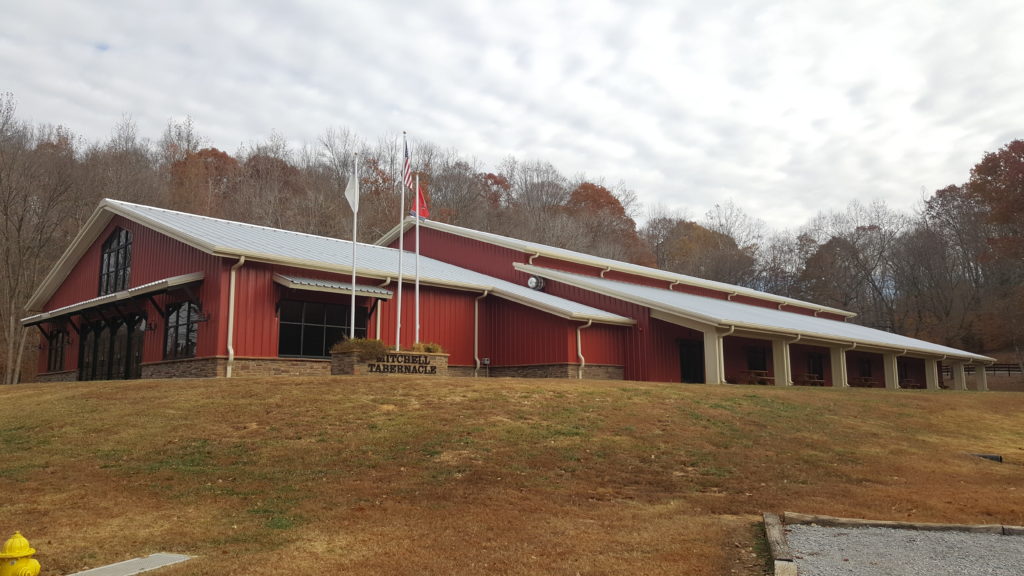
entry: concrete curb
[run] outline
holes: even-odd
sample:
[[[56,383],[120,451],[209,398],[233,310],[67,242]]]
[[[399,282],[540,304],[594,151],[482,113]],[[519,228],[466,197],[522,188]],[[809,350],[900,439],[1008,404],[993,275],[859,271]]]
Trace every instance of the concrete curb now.
[[[766,538],[769,546],[775,576],[798,576],[793,552],[788,543],[785,530],[785,524],[813,524],[826,527],[853,528],[876,527],[910,530],[937,531],[949,531],[1005,535],[1024,536],[1024,527],[1004,525],[981,525],[930,523],[921,523],[845,518],[822,515],[814,515],[791,512],[784,512],[781,519],[778,515],[771,513],[763,513]]]
[[[812,515],[789,512],[783,512],[784,524],[816,524],[820,526],[835,527],[880,527],[911,530],[940,531],[953,531],[975,533],[983,533],[1009,535],[1019,535],[1024,533],[1024,527],[1017,526],[993,525],[950,524],[942,523],[921,523],[843,518],[821,515]]]

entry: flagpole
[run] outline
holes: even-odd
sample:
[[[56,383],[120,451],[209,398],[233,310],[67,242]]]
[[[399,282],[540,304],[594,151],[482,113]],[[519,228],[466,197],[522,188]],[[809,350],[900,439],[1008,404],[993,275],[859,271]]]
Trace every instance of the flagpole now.
[[[350,340],[355,338],[356,308],[356,258],[357,236],[358,208],[358,153],[354,154],[353,169],[353,177],[355,180],[355,193],[352,201],[353,215],[352,258],[352,288],[350,314]]]
[[[416,243],[415,252],[415,338],[414,342],[420,342],[420,278],[419,271],[420,249],[420,216],[421,212],[420,197],[419,176],[417,173],[416,178],[415,223],[415,239]]]
[[[401,347],[402,297],[404,249],[404,230],[402,229],[405,211],[404,206],[404,197],[406,185],[405,178],[406,171],[410,169],[410,162],[408,154],[408,147],[405,130],[403,133],[403,139],[404,155],[403,172],[401,180],[399,184],[400,208],[398,266],[396,323],[395,350],[399,351]]]

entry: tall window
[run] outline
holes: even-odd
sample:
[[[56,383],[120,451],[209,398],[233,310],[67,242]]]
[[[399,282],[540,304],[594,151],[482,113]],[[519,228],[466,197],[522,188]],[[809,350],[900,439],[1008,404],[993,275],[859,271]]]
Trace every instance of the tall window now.
[[[171,305],[168,309],[166,330],[165,351],[165,359],[189,358],[195,356],[197,336],[197,323],[200,319],[200,308],[194,302],[182,302]]]
[[[860,377],[868,378],[872,376],[872,363],[870,358],[860,358]]]
[[[812,353],[808,355],[808,374],[812,375],[818,379],[823,379],[824,375],[824,355],[820,353]]]
[[[766,348],[759,346],[754,346],[747,348],[747,364],[748,370],[767,371],[767,365]]]
[[[350,306],[342,305],[284,300],[280,304],[279,356],[324,357],[329,356],[330,348],[337,342],[345,339],[349,336]],[[356,337],[365,338],[366,334],[367,312],[366,308],[360,306],[356,311]]]
[[[103,295],[127,289],[128,287],[131,268],[131,250],[132,236],[130,231],[118,227],[108,238],[104,243],[102,248],[100,278],[99,295]]]
[[[60,371],[64,370],[65,352],[65,344],[67,340],[68,334],[65,330],[55,330],[48,336],[48,352],[47,369],[51,372]]]

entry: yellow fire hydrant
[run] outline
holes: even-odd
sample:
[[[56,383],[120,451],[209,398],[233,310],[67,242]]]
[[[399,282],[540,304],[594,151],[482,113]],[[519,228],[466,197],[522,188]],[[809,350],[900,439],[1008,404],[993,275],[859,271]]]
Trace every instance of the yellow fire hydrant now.
[[[39,562],[31,557],[37,551],[31,548],[27,539],[16,531],[14,535],[6,541],[0,554],[0,576],[38,576],[41,568]]]

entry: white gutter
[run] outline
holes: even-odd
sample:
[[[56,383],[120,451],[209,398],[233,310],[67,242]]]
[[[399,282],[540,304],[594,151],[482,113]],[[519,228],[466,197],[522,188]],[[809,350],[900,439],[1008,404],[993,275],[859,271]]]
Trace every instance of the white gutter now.
[[[583,373],[586,362],[582,353],[581,338],[581,331],[586,328],[588,328],[593,324],[593,320],[589,320],[585,325],[578,326],[576,331],[577,349],[577,353],[579,361],[578,374],[578,379],[583,379]]]
[[[475,367],[474,376],[478,376],[479,371],[481,366],[481,362],[479,356],[479,302],[489,294],[490,290],[488,289],[475,299],[474,306],[474,355]]]
[[[233,337],[234,333],[235,301],[236,272],[245,262],[245,257],[244,255],[239,258],[238,262],[231,267],[229,281],[229,301],[228,312],[227,341],[228,359],[225,374],[226,378],[231,378],[235,356]]]

